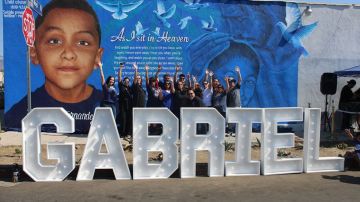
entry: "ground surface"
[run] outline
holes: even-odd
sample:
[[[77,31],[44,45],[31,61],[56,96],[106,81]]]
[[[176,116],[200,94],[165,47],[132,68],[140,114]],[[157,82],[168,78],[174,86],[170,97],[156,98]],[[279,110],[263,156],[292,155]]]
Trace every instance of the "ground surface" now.
[[[76,163],[77,167],[64,182],[57,182],[46,183],[33,182],[23,171],[19,177],[20,182],[16,183],[11,182],[13,163],[22,164],[22,147],[18,145],[1,145],[0,150],[0,201],[122,201],[248,201],[351,201],[358,201],[360,184],[360,171],[355,171],[324,173],[276,175],[268,176],[220,177],[213,178],[207,177],[207,168],[208,152],[197,152],[196,178],[186,179],[181,179],[178,170],[168,179],[162,180],[130,180],[116,181],[111,170],[96,170],[93,182],[75,182],[78,167],[84,148],[84,139],[80,139],[81,144],[76,144]],[[353,149],[354,148],[338,143],[324,143],[320,149],[320,157],[337,156]],[[278,156],[283,158],[302,157],[303,153],[301,141],[297,141],[296,148],[278,150]],[[227,151],[225,155],[225,160],[234,160],[235,154],[233,144],[226,144]],[[255,141],[252,148],[252,160],[260,160],[260,147]],[[133,160],[132,153],[128,144],[124,144],[126,158],[131,170]],[[46,164],[56,163],[46,159],[46,145],[42,144],[42,161]],[[150,153],[149,161],[159,160],[158,153]],[[15,137],[20,139],[17,141],[21,143],[21,137]]]
[[[262,176],[226,177],[209,178],[211,177],[200,177],[188,179],[173,178],[162,180],[127,180],[123,181],[107,180],[96,180],[88,182],[77,182],[73,180],[66,180],[62,182],[43,183],[26,181],[14,184],[10,183],[4,184],[0,189],[0,201],[106,201],[217,201],[264,201],[268,202],[291,201],[297,202],[310,201],[323,202],[342,201],[347,202],[358,201],[359,197],[360,183],[360,172],[348,172],[323,173]]]
[[[22,146],[17,146],[11,145],[13,146],[6,146],[0,147],[0,165],[11,165],[15,163],[22,165]],[[333,145],[330,147],[320,147],[320,157],[336,157],[340,154],[343,155],[347,151],[353,150],[353,147],[347,147],[343,149],[338,149],[336,146],[338,145]],[[283,156],[284,158],[299,157],[303,157],[303,151],[301,146],[300,148],[282,149],[279,152],[279,156]],[[76,161],[77,165],[79,165],[84,149],[84,145],[76,145]],[[197,153],[197,163],[207,163],[208,157],[208,153],[202,151]],[[260,160],[260,148],[256,145],[252,147],[252,160]],[[225,153],[225,160],[234,160],[235,156],[235,153],[232,148]],[[46,151],[46,145],[42,145],[42,152],[43,162],[51,164],[55,161],[50,161],[46,159],[47,154]],[[128,151],[125,151],[125,155],[129,164],[132,164],[132,152]],[[149,160],[156,160],[158,153],[150,153]],[[126,148],[126,144],[122,147]]]

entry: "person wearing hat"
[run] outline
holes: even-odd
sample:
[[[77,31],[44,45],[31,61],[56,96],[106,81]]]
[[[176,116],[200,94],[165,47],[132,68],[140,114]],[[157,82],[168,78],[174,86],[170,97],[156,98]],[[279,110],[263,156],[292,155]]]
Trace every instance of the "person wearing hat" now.
[[[240,86],[242,79],[239,65],[234,68],[237,75],[237,81],[233,78],[229,77],[231,78],[226,77],[225,79],[227,87],[226,90],[227,95],[226,97],[226,101],[227,107],[233,108],[236,107],[241,107],[240,90]],[[234,123],[229,123],[227,132],[231,132],[229,133],[231,134],[235,133],[236,124]]]
[[[356,81],[353,79],[352,79],[347,82],[347,84],[342,89],[339,102],[339,109],[342,110],[348,111],[348,103],[354,101],[354,94],[351,89],[356,85]],[[346,129],[351,128],[351,115],[347,113],[343,113],[342,128],[342,129]]]
[[[239,107],[241,106],[240,97],[240,86],[242,78],[241,79],[240,67],[237,66],[235,69],[238,78],[237,82],[234,78],[225,78],[227,86],[227,107]]]
[[[226,92],[223,86],[220,83],[215,86],[214,87],[214,92],[212,96],[212,105],[225,119],[226,115]]]

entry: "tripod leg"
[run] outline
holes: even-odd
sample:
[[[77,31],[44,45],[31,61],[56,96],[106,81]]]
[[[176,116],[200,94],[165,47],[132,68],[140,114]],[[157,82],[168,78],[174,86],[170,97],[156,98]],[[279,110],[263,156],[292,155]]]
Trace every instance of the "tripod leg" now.
[[[327,109],[328,102],[327,101],[327,93],[325,96],[325,105],[324,118],[324,122],[323,129],[325,133],[327,130],[327,124],[328,120]]]
[[[331,129],[332,127],[331,122],[331,118],[333,114],[331,114],[329,118],[329,116],[325,117],[327,118],[327,124],[329,131],[333,131]]]

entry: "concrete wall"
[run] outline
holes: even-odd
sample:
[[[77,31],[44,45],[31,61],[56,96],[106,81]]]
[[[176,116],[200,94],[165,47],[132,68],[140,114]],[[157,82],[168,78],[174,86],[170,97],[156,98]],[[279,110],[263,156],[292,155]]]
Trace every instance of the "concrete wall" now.
[[[318,20],[318,26],[314,32],[307,38],[303,42],[310,55],[307,57],[301,57],[299,65],[298,88],[298,107],[307,107],[309,102],[312,107],[321,107],[324,111],[325,101],[325,96],[320,93],[320,81],[321,75],[325,72],[332,72],[352,67],[360,64],[360,7],[341,6],[311,5],[313,12],[309,15],[303,15],[303,24],[309,24]],[[338,85],[336,94],[330,97],[330,100],[334,100],[334,103],[337,109],[340,93],[342,88],[350,78],[338,78]],[[354,89],[355,90],[360,87],[360,78]],[[306,4],[300,6],[305,10]]]

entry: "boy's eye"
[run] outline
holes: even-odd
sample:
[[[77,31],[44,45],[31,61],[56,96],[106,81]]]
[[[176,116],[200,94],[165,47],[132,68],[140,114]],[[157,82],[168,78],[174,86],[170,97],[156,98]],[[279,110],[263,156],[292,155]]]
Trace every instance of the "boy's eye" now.
[[[61,41],[57,39],[51,39],[47,42],[50,44],[61,44]]]
[[[78,42],[79,45],[83,45],[86,46],[90,45],[89,42],[82,40]]]

